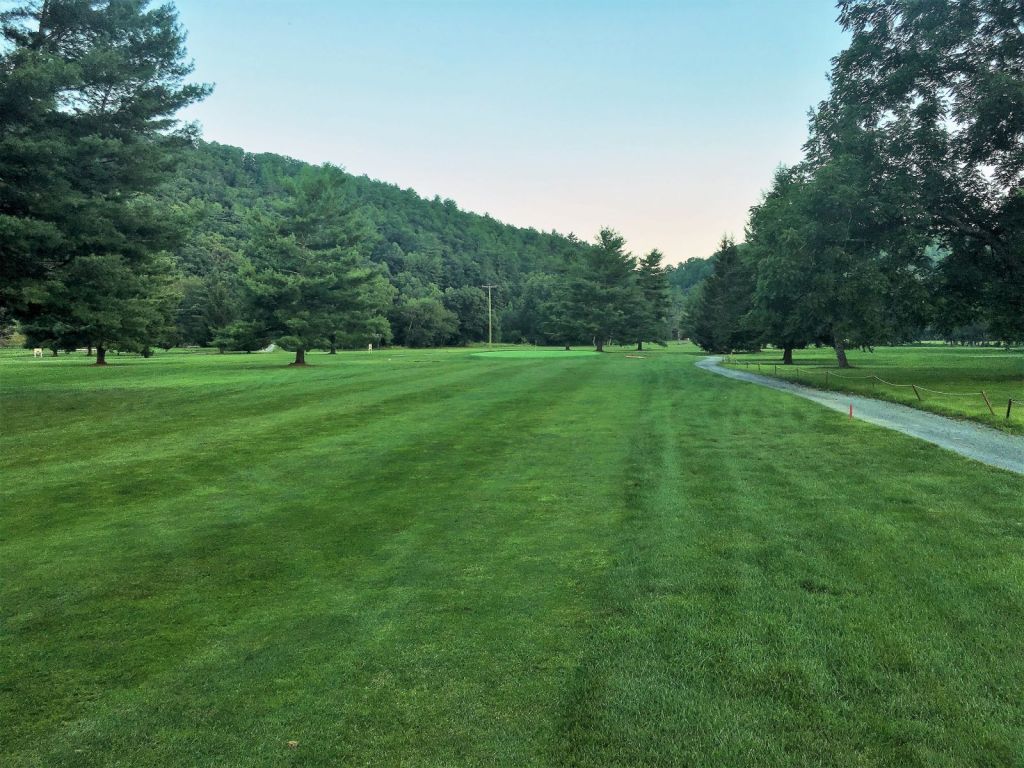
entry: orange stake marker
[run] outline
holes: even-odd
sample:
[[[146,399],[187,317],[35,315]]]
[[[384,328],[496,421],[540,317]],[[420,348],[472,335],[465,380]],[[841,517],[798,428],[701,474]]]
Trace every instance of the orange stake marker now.
[[[852,403],[850,403],[849,408],[849,419],[852,420],[853,418],[853,407]]]

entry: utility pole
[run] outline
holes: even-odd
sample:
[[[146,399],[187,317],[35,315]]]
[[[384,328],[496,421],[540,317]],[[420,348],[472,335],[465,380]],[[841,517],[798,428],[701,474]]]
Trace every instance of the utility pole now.
[[[491,290],[499,286],[493,285],[483,285],[482,288],[486,288],[488,293],[488,346],[492,347],[492,297]]]

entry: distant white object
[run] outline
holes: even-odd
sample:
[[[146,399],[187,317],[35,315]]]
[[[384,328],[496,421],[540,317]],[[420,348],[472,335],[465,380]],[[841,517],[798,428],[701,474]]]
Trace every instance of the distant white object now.
[[[369,343],[368,346],[368,352],[372,352],[373,351],[373,347],[372,343]]]
[[[273,343],[271,343],[266,347],[260,350],[260,352],[272,352],[276,350],[277,349],[277,345]]]
[[[43,356],[43,349],[41,348],[34,348],[33,351],[33,357],[36,358],[42,358]]]

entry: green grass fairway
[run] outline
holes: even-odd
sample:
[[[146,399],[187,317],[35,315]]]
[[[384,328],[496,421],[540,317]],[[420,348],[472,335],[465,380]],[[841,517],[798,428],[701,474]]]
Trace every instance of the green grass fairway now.
[[[733,355],[734,367],[786,379],[821,388],[825,387],[825,370],[829,371],[828,388],[894,401],[953,417],[971,419],[1015,434],[1024,434],[1024,404],[1014,404],[1010,420],[1006,419],[1007,399],[1024,402],[1024,348],[1007,349],[986,347],[952,347],[941,345],[923,345],[909,347],[881,347],[872,352],[853,350],[847,354],[854,370],[842,370],[837,367],[834,352],[829,348],[798,350],[794,351],[794,365],[806,369],[802,372],[781,365],[781,351],[770,350],[754,355]],[[979,392],[985,390],[995,412],[994,417]],[[872,376],[903,386],[890,386],[874,380]],[[920,400],[915,394],[910,384],[918,385]],[[761,362],[760,369],[750,364]]]
[[[618,354],[522,359],[476,356],[470,351],[312,354],[309,369],[286,368],[290,355],[159,354],[150,360],[112,356],[108,369],[94,369],[82,355],[37,361],[21,354],[0,359],[3,417],[0,451],[0,761],[5,767],[180,766],[1020,766],[1024,746],[1024,479],[776,392],[696,370],[692,348],[674,346],[637,360]]]
[[[524,347],[512,349],[502,349],[478,351],[473,354],[477,356],[484,356],[492,358],[526,359],[530,358],[552,360],[574,356],[593,356],[597,354],[591,349],[574,349],[534,347]]]

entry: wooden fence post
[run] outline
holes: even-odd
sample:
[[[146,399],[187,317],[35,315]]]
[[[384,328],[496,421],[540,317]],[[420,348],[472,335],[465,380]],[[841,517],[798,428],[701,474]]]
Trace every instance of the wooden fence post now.
[[[992,416],[995,416],[995,413],[990,401],[985,391],[982,389],[981,393]]]
[[[918,400],[921,401],[922,399],[920,395],[916,386],[916,385],[911,384],[912,387]]]
[[[1013,401],[1011,397],[1008,401],[1006,413],[1006,419],[1009,420],[1010,418]]]

